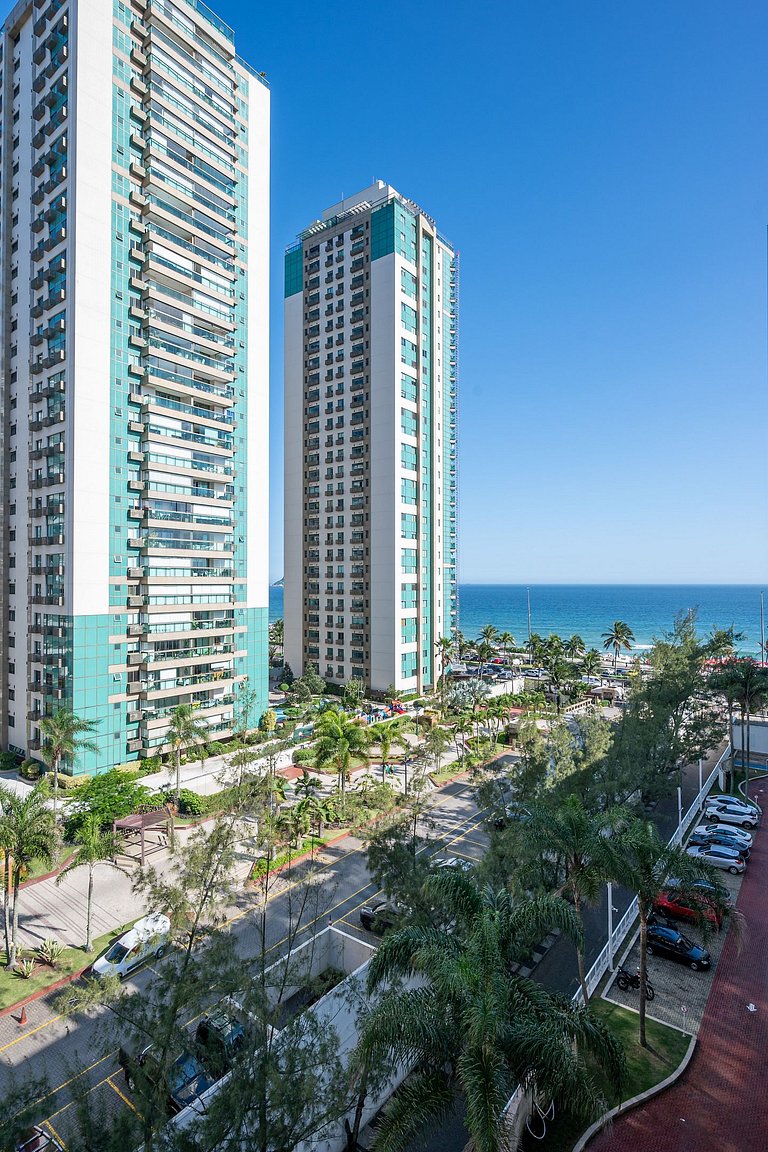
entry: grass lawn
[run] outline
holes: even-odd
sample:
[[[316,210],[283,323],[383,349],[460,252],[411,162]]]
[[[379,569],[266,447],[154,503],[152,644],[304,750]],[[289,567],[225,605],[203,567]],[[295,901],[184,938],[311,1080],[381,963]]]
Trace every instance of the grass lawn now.
[[[5,967],[0,967],[0,1010],[9,1008],[33,994],[56,983],[64,977],[74,974],[94,961],[112,940],[130,927],[130,923],[116,930],[94,938],[92,951],[88,954],[81,948],[65,948],[55,968],[43,963],[38,963],[32,975],[26,980]],[[24,957],[32,955],[29,951],[25,950]]]
[[[447,782],[456,776],[469,771],[471,766],[466,761],[463,767],[457,760],[447,766],[438,773],[433,772],[429,774],[434,783],[437,785]]]
[[[690,1036],[650,1020],[647,1021],[647,1038],[656,1053],[640,1048],[638,1040],[638,1015],[601,999],[596,998],[590,1003],[594,1013],[608,1025],[624,1046],[627,1060],[627,1082],[622,1093],[622,1099],[627,1100],[661,1082],[680,1064],[689,1046]],[[566,1113],[560,1113],[547,1127],[546,1138],[537,1141],[527,1131],[521,1148],[526,1152],[535,1148],[545,1152],[569,1152],[587,1125]],[[610,1085],[602,1078],[598,1078],[610,1108],[620,1103]]]

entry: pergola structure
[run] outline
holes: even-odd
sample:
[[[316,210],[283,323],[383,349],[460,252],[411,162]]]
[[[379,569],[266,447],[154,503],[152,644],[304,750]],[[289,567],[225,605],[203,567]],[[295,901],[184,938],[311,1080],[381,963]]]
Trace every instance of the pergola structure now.
[[[113,821],[113,833],[121,832],[140,835],[141,861],[142,867],[145,862],[145,834],[147,829],[158,828],[163,825],[167,835],[172,825],[172,816],[165,808],[144,813],[136,813]]]

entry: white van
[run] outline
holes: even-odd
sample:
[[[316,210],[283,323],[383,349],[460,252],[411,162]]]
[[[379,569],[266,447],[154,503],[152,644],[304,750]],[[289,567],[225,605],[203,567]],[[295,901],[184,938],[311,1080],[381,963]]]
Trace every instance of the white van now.
[[[133,927],[112,944],[105,954],[95,961],[91,969],[92,975],[97,978],[116,976],[121,980],[140,964],[153,956],[159,959],[169,948],[171,927],[169,918],[163,914],[153,914],[137,921]]]

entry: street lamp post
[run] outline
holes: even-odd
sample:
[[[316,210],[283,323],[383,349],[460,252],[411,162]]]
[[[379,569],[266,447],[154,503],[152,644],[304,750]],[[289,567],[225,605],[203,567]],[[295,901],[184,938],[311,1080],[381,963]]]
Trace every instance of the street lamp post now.
[[[404,795],[407,796],[408,794],[408,772],[409,760],[406,755],[403,759],[402,763],[404,771]]]

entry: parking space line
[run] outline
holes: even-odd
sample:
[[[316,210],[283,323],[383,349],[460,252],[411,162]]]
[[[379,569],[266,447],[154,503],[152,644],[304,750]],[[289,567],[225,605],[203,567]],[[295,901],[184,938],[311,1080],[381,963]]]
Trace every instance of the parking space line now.
[[[50,1120],[43,1122],[50,1130],[55,1140],[61,1145],[62,1149],[67,1150],[67,1145],[50,1122]]]
[[[300,930],[304,932],[330,917],[336,923],[342,923],[348,928],[357,931],[356,927],[346,917],[360,907],[361,901],[354,905],[350,911],[336,920],[333,914],[373,885],[369,879],[365,884],[336,902],[325,912],[308,921]],[[485,814],[484,810],[458,822],[469,825],[460,832],[441,842],[441,850],[467,837],[480,826]],[[117,1054],[116,1048],[40,1098],[38,1103],[48,1099]],[[26,1038],[62,1019],[65,1014],[58,1014],[27,1032],[15,1038],[0,1048],[1,1053]],[[267,894],[266,903],[270,903],[279,897],[286,895],[303,882],[305,878],[299,877],[281,889]],[[91,1088],[88,1092],[107,1083],[136,1114],[140,1115],[132,1103],[110,1079],[114,1072]],[[224,921],[221,927],[226,927],[253,913],[254,907],[249,907],[238,912],[228,920]],[[362,853],[362,847],[354,847],[343,853],[333,863],[334,867],[341,864],[350,857]],[[284,946],[296,933],[290,933],[265,950],[267,955]],[[56,1116],[71,1106],[71,1102],[51,1115]],[[157,970],[149,964],[148,969],[157,977]]]
[[[115,1092],[126,1105],[141,1119],[143,1119],[142,1115],[131,1101],[117,1086],[112,1080],[111,1077],[107,1077],[106,1082]]]
[[[16,1037],[11,1041],[0,1047],[0,1054],[21,1041],[35,1034],[59,1020],[63,1018],[63,1014],[59,1014],[48,1020],[47,1020],[26,1032]]]

